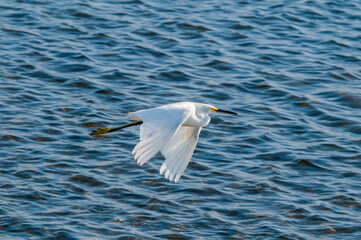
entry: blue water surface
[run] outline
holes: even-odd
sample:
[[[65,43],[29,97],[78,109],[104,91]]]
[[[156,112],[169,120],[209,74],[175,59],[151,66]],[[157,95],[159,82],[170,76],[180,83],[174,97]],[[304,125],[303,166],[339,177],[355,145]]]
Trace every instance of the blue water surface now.
[[[324,0],[286,1],[219,1],[81,0],[69,1],[1,0],[0,8],[0,239],[361,239],[361,40],[361,3],[357,1]],[[158,173],[163,159],[160,154],[140,168],[130,154],[139,137],[139,126],[99,137],[90,137],[88,133],[99,127],[115,127],[129,122],[125,117],[128,112],[180,101],[195,101],[238,112],[238,116],[217,114],[202,132],[191,162],[182,178],[177,184],[168,181]]]

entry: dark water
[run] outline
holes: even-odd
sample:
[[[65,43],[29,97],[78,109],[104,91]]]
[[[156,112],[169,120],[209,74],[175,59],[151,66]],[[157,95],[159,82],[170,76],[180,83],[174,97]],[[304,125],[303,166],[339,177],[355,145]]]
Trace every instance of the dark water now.
[[[1,0],[0,5],[0,105],[1,116],[0,155],[0,239],[321,239],[361,239],[361,80],[361,3],[357,1],[165,1],[131,0],[59,1]],[[141,168],[132,159],[131,150],[138,140],[138,127],[102,137],[88,137],[92,129],[103,126],[118,126],[127,122],[124,118],[127,112],[179,101],[196,101],[238,112],[239,117],[218,114],[201,133],[200,140],[190,164],[181,180],[176,184],[167,181],[158,173],[163,158],[159,155]]]

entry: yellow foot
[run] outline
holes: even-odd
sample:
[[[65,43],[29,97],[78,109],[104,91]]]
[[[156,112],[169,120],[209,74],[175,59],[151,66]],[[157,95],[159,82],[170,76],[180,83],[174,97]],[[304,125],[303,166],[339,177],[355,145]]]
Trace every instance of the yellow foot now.
[[[110,128],[100,128],[95,130],[89,135],[91,136],[100,135],[108,133],[110,130]]]

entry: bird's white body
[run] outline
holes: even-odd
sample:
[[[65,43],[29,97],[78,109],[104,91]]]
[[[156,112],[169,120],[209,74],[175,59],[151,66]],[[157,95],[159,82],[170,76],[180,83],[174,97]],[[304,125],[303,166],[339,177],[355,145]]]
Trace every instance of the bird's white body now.
[[[202,128],[206,126],[210,121],[209,113],[218,109],[211,105],[189,102],[182,102],[165,105],[147,110],[142,110],[135,112],[129,114],[127,118],[144,121],[140,128],[140,141],[133,150],[134,158],[140,166],[144,164],[160,151],[164,155],[165,159],[160,169],[160,174],[165,173],[165,177],[171,181],[177,182],[185,170],[192,156],[197,143],[199,134]]]

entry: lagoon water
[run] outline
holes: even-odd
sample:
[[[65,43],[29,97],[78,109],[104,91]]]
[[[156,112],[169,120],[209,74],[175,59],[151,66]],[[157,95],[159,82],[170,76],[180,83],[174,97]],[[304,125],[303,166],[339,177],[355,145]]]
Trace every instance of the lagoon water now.
[[[82,0],[71,1],[3,0],[0,4],[0,157],[0,239],[361,239],[361,5],[359,1],[322,0],[288,1],[216,1]],[[125,117],[128,112],[178,101],[195,101],[238,112],[238,116],[221,114],[213,115],[211,123],[201,132],[199,143],[184,175],[177,184],[168,181],[158,173],[163,159],[160,154],[140,168],[132,158],[131,152],[139,137],[139,126],[102,137],[88,137],[93,129],[104,126],[113,127],[128,123]]]

